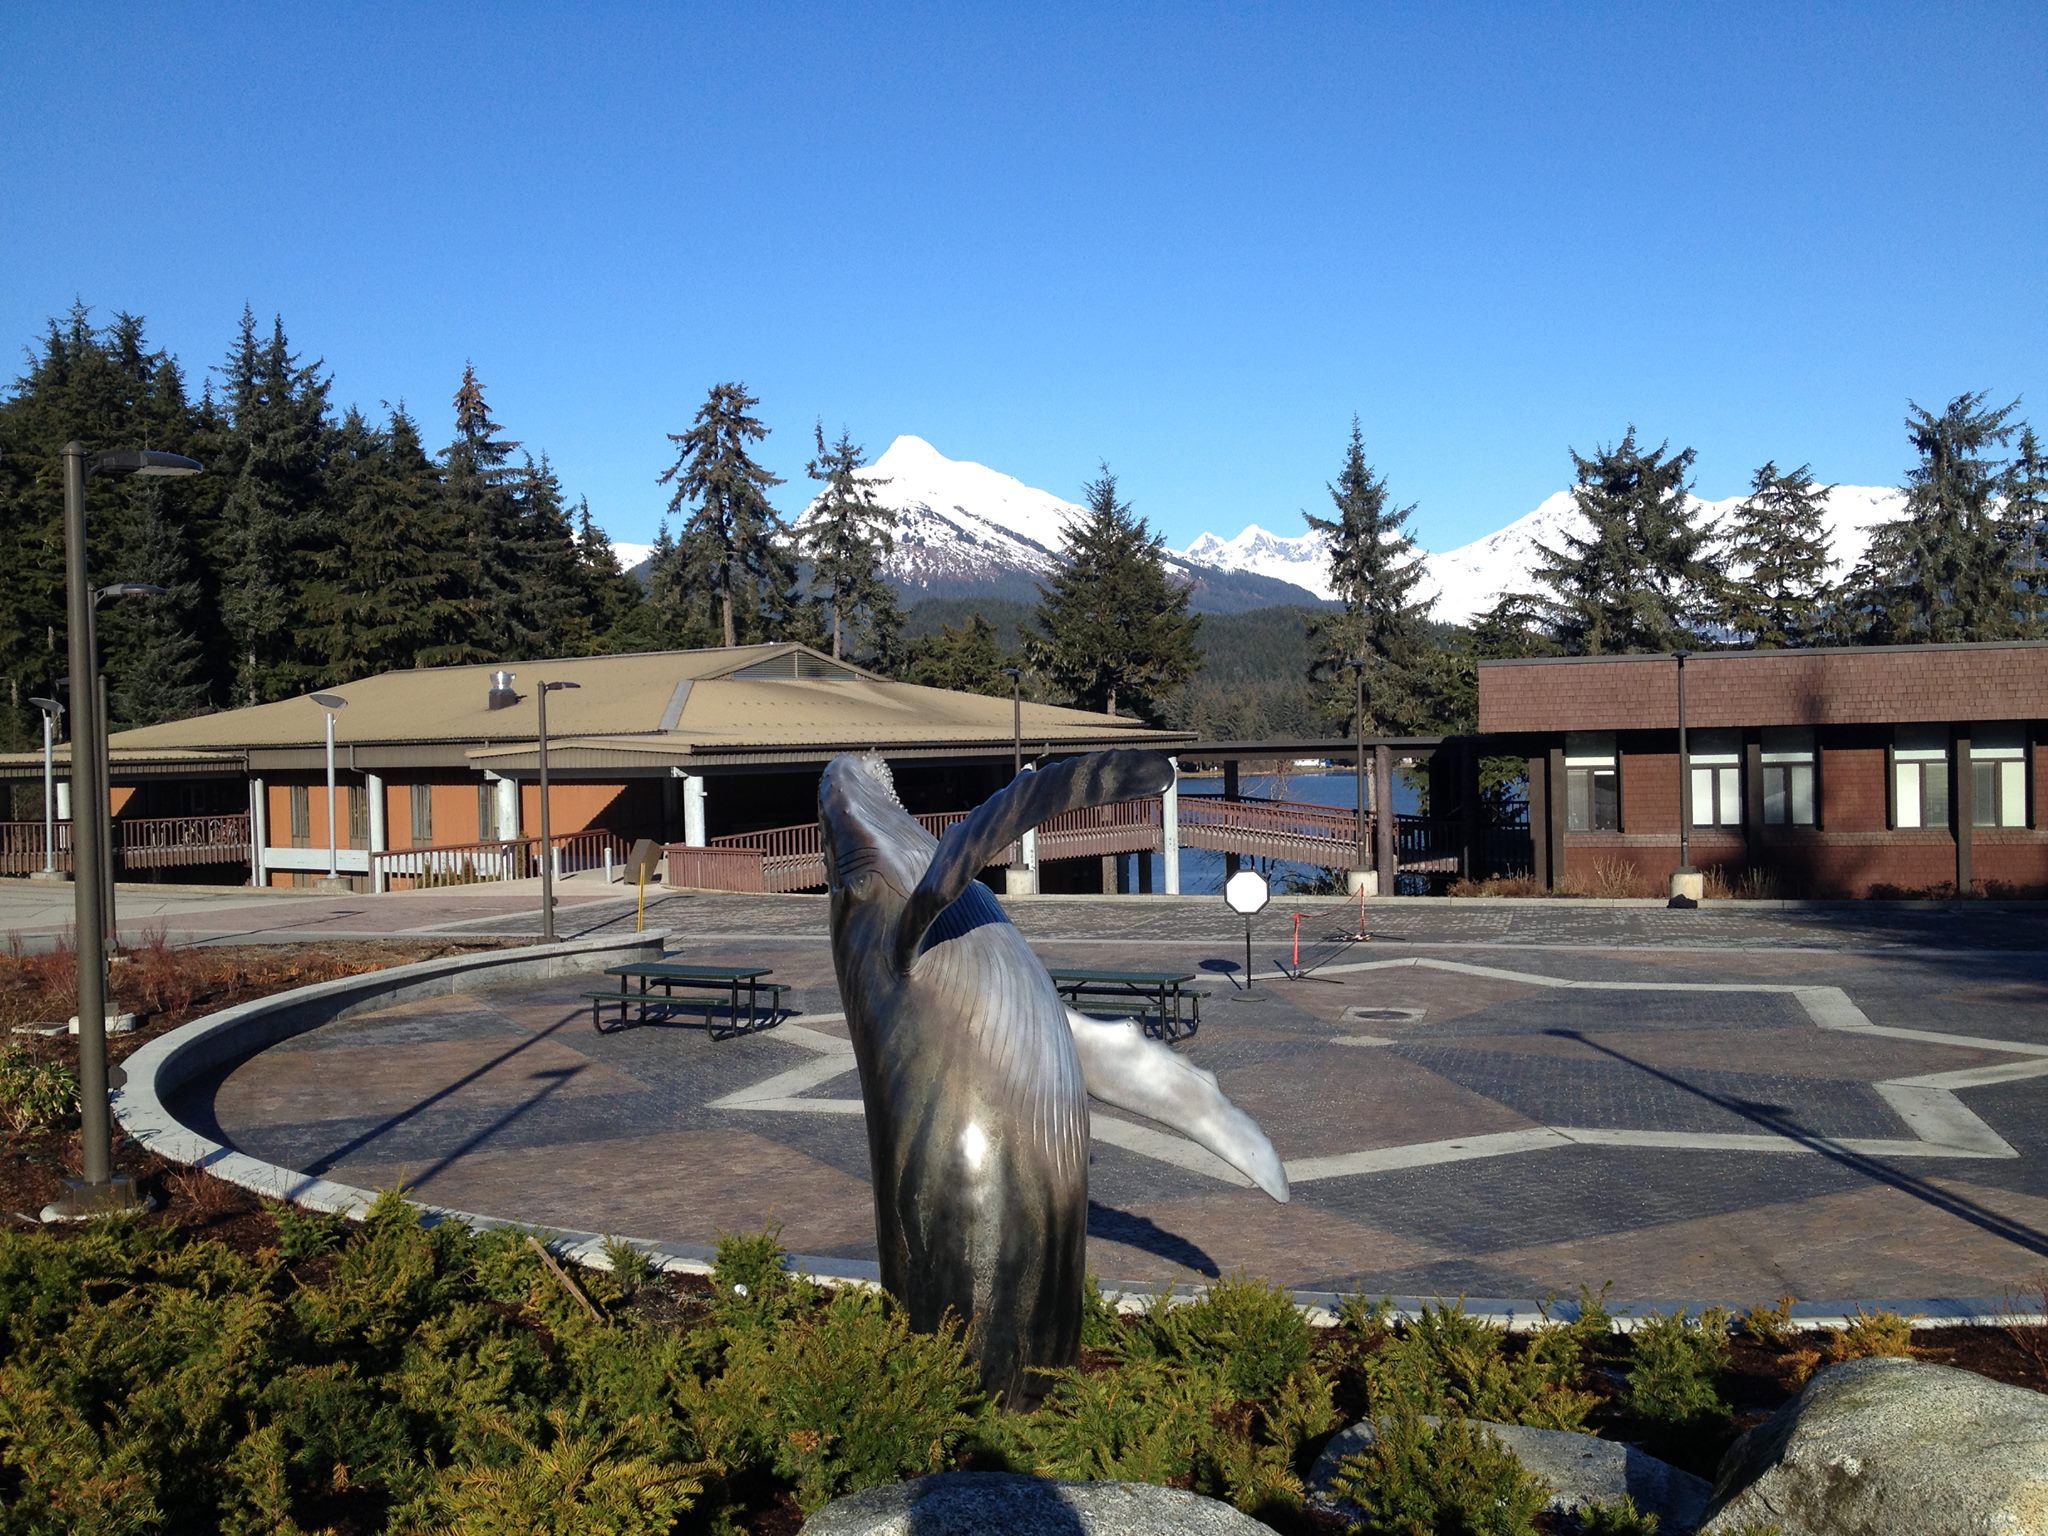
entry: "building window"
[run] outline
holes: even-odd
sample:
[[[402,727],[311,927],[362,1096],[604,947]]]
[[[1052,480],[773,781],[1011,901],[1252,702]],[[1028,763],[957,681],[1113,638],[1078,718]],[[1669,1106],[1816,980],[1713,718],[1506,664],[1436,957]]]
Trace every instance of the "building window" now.
[[[346,846],[352,849],[366,849],[368,845],[368,816],[369,800],[365,785],[351,785],[346,787],[348,827],[348,840]]]
[[[487,781],[477,785],[479,841],[495,841],[499,838],[498,828],[496,787],[494,783]]]
[[[410,787],[411,844],[416,847],[431,846],[433,838],[432,819],[432,794],[430,785],[416,783]]]
[[[2026,746],[2023,726],[1984,726],[1974,735],[1971,746],[1973,786],[1973,825],[1980,827],[2023,827],[2027,825]]]
[[[303,785],[289,786],[289,811],[291,847],[302,848],[310,845],[310,787]]]
[[[1567,737],[1565,760],[1569,831],[1619,831],[1620,825],[1618,766],[1613,735],[1597,733],[1570,733]]]
[[[1950,770],[1947,731],[1943,726],[1898,726],[1894,748],[1894,787],[1895,825],[1899,828],[1946,828],[1949,818]]]
[[[1691,785],[1691,816],[1693,826],[1739,826],[1742,822],[1741,743],[1739,733],[1733,731],[1705,730],[1688,732],[1687,753]]]
[[[1761,755],[1763,818],[1766,825],[1811,827],[1818,825],[1816,787],[1817,767],[1814,733],[1810,730],[1766,728],[1763,733]]]

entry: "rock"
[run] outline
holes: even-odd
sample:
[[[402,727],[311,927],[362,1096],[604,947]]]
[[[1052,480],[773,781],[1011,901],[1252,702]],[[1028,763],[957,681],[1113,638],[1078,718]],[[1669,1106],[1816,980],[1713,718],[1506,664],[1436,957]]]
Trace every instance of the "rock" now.
[[[1734,1532],[1751,1523],[1777,1525],[1785,1536],[2034,1536],[2048,1530],[2048,1396],[1986,1379],[1968,1371],[1897,1358],[1871,1358],[1848,1361],[1816,1374],[1797,1397],[1731,1447],[1716,1482],[1705,1532]]]
[[[946,1473],[858,1492],[833,1501],[806,1520],[798,1536],[977,1536],[990,1531],[1011,1536],[1272,1536],[1269,1528],[1228,1505],[1186,1492],[1153,1485],[1115,1482],[1065,1482],[1004,1473]]]
[[[1585,1434],[1523,1426],[1487,1423],[1483,1426],[1501,1441],[1527,1471],[1543,1479],[1555,1492],[1545,1508],[1560,1513],[1630,1497],[1640,1511],[1657,1516],[1660,1536],[1691,1536],[1698,1527],[1711,1490],[1707,1482],[1647,1454],[1632,1445]],[[1332,1495],[1331,1484],[1338,1461],[1369,1446],[1374,1436],[1370,1422],[1363,1422],[1341,1432],[1329,1442],[1306,1481],[1311,1504],[1354,1520],[1362,1513]]]

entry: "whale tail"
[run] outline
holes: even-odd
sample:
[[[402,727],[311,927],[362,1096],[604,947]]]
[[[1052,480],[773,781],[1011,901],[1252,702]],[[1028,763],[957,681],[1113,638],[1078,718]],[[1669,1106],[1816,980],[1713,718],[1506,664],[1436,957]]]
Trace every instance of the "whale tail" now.
[[[1197,1067],[1158,1042],[1148,1039],[1134,1022],[1095,1020],[1069,1009],[1067,1013],[1088,1094],[1106,1104],[1154,1119],[1176,1130],[1218,1156],[1278,1202],[1289,1201],[1289,1189],[1282,1161],[1257,1123],[1222,1092],[1213,1073]]]
[[[1174,780],[1172,762],[1158,752],[1123,748],[1069,759],[1023,774],[945,833],[902,913],[895,952],[900,970],[908,968],[932,924],[1009,844],[1050,817],[1072,809],[1107,804],[1163,792]]]

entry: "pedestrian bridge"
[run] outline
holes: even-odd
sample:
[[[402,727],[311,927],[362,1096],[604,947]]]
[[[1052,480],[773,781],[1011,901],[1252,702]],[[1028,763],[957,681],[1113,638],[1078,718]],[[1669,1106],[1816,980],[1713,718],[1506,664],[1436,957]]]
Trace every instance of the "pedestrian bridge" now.
[[[1354,811],[1309,803],[1179,794],[1069,811],[1049,820],[994,862],[1031,867],[1050,861],[1140,853],[1163,855],[1165,893],[1179,893],[1178,851],[1190,848],[1332,868],[1355,866],[1362,831]],[[667,883],[672,887],[759,893],[786,893],[821,890],[826,884],[820,827],[813,823],[712,838],[704,846],[667,846]],[[1469,870],[1456,818],[1395,817],[1395,867],[1403,871],[1456,875]],[[916,819],[936,836],[970,813],[964,810],[917,815]],[[1363,832],[1368,849],[1372,846],[1376,814],[1367,812]]]

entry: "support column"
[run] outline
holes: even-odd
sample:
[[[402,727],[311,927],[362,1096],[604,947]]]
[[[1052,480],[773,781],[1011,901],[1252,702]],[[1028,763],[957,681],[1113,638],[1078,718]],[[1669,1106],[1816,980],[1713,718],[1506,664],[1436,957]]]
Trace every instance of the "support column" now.
[[[1550,852],[1548,867],[1548,889],[1556,890],[1564,884],[1566,877],[1566,840],[1569,823],[1569,801],[1564,749],[1561,744],[1551,748],[1545,757],[1546,799],[1546,838]]]
[[[519,784],[514,778],[502,776],[497,779],[494,791],[497,802],[497,835],[500,840],[517,840],[521,835],[522,808]]]
[[[1226,802],[1233,802],[1240,799],[1239,775],[1240,765],[1236,759],[1227,759],[1223,768],[1223,797]],[[1240,857],[1235,851],[1226,851],[1224,855],[1226,880],[1240,871]]]
[[[1373,783],[1372,802],[1374,814],[1374,864],[1377,875],[1377,892],[1383,896],[1395,895],[1398,867],[1391,753],[1389,746],[1381,744],[1373,748],[1372,779]]]
[[[1178,761],[1170,758],[1169,762],[1175,774],[1162,794],[1162,870],[1165,893],[1169,895],[1181,894],[1180,875],[1180,842],[1178,822]]]
[[[381,893],[385,888],[385,870],[374,856],[389,848],[387,822],[388,812],[386,786],[383,777],[376,774],[364,773],[364,793],[368,800],[368,862],[371,873],[370,887],[373,893]]]
[[[1962,899],[1974,895],[1973,850],[1974,806],[1974,785],[1971,726],[1961,723],[1954,727],[1952,757],[1955,766],[1950,801],[1956,849],[1955,862],[1955,883],[1957,896]]]
[[[60,823],[69,822],[73,819],[71,804],[71,787],[68,773],[58,776],[55,787],[55,817]]]
[[[1763,869],[1765,862],[1763,843],[1763,790],[1760,731],[1745,732],[1743,747],[1742,786],[1746,862],[1751,869]]]
[[[267,788],[265,780],[258,775],[250,779],[251,877],[252,886],[263,887],[268,885],[266,852],[268,844],[267,807]]]
[[[706,782],[703,775],[689,774],[683,777],[682,784],[684,831],[684,842],[688,847],[706,847]]]
[[[1461,743],[1457,761],[1458,793],[1460,808],[1461,870],[1464,878],[1477,881],[1487,877],[1484,823],[1481,814],[1481,763],[1477,743],[1469,739]]]

